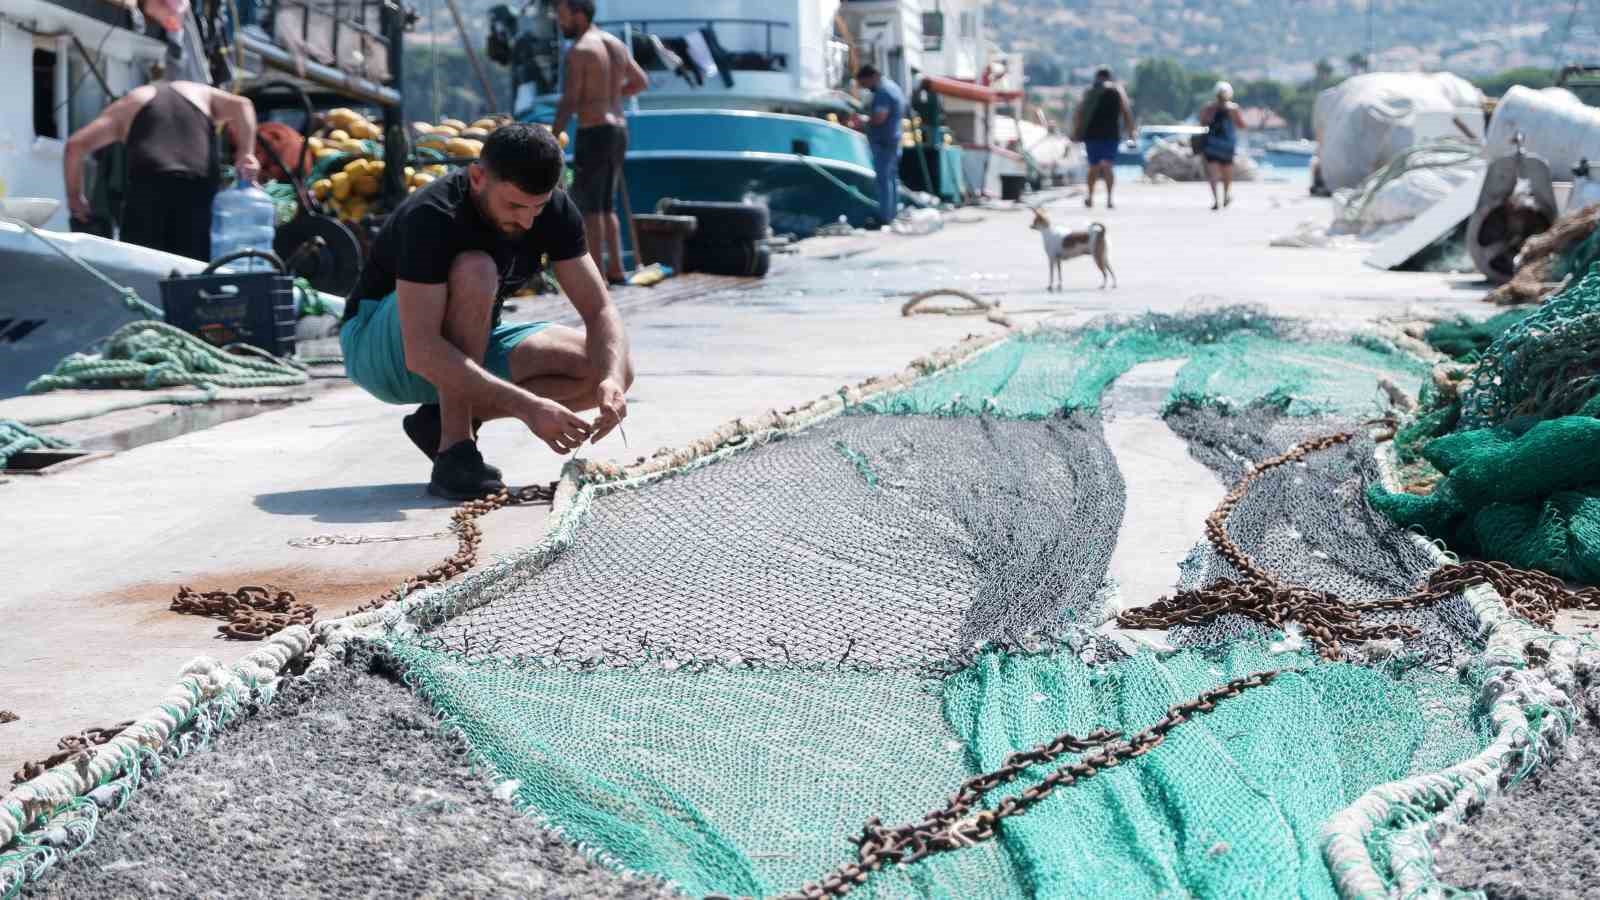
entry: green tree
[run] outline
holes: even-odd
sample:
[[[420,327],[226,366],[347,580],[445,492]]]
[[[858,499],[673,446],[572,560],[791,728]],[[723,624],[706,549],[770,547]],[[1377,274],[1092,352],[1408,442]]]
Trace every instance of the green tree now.
[[[1263,79],[1248,82],[1236,88],[1236,99],[1242,106],[1255,106],[1267,108],[1287,117],[1285,110],[1296,92],[1294,86],[1271,79]]]
[[[1334,76],[1335,70],[1333,65],[1326,57],[1318,60],[1315,66],[1315,75],[1314,84],[1321,86],[1325,86],[1331,82]]]
[[[1053,86],[1063,84],[1065,77],[1065,72],[1062,66],[1056,60],[1048,58],[1041,58],[1035,59],[1031,54],[1025,64],[1025,74],[1027,83],[1040,86]]]
[[[1143,121],[1150,121],[1160,112],[1169,116],[1186,114],[1189,110],[1191,98],[1191,84],[1189,75],[1179,63],[1170,59],[1149,59],[1139,62],[1135,69],[1131,97],[1136,117]]]
[[[1521,67],[1502,71],[1493,75],[1474,79],[1474,84],[1491,97],[1500,97],[1514,85],[1519,85],[1534,89],[1542,89],[1554,85],[1554,77],[1549,68],[1541,67]]]
[[[1346,59],[1346,64],[1349,71],[1353,74],[1360,72],[1366,72],[1369,68],[1369,60],[1365,53],[1358,52],[1352,52]]]

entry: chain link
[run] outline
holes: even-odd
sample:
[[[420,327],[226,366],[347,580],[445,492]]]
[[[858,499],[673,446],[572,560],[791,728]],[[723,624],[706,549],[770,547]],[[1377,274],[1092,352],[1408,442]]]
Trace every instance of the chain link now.
[[[13,722],[18,721],[19,717],[15,713],[10,711],[11,710],[0,709],[0,724],[7,724]]]
[[[1200,713],[1210,713],[1218,702],[1271,682],[1279,672],[1266,671],[1239,678],[1171,708],[1165,717],[1126,740],[1120,733],[1100,729],[1081,738],[1065,733],[1030,750],[1013,753],[998,770],[968,779],[942,808],[934,810],[919,821],[889,829],[876,816],[866,822],[860,835],[850,839],[857,847],[857,860],[845,863],[820,880],[785,896],[785,900],[814,900],[843,896],[864,883],[871,873],[889,865],[914,863],[929,856],[969,847],[994,837],[1004,819],[1024,813],[1059,787],[1068,787],[1150,752],[1163,742],[1167,734]],[[1031,766],[1053,763],[1062,754],[1093,751],[1075,761],[1062,766],[1017,795],[1006,797],[989,809],[975,809],[992,789],[1014,781]]]
[[[309,625],[314,622],[317,610],[313,604],[299,599],[293,591],[245,585],[232,592],[219,591],[198,592],[182,585],[169,606],[174,612],[206,616],[224,621],[218,629],[227,639],[260,641],[294,624]],[[556,484],[543,486],[529,486],[514,491],[504,490],[485,498],[464,502],[452,512],[449,530],[425,537],[456,534],[458,545],[456,553],[425,571],[413,576],[373,600],[356,608],[356,612],[376,609],[430,585],[440,584],[475,567],[483,534],[475,519],[503,507],[552,502]],[[310,547],[342,542],[363,543],[412,539],[408,537],[380,538],[306,543]]]
[[[1568,609],[1600,610],[1600,588],[1569,591],[1559,579],[1542,572],[1519,569],[1500,562],[1477,561],[1441,566],[1411,595],[1348,604],[1333,593],[1303,586],[1287,585],[1250,558],[1227,534],[1227,520],[1257,477],[1277,467],[1303,460],[1308,454],[1350,442],[1356,432],[1343,432],[1307,440],[1247,471],[1206,520],[1206,534],[1218,554],[1244,576],[1242,580],[1220,579],[1195,590],[1183,591],[1145,607],[1127,610],[1118,615],[1119,625],[1132,628],[1168,628],[1178,625],[1205,625],[1225,613],[1237,613],[1279,631],[1289,622],[1296,622],[1324,659],[1341,659],[1342,642],[1415,638],[1419,631],[1405,624],[1374,625],[1363,622],[1364,613],[1424,608],[1441,602],[1476,584],[1490,584],[1513,611],[1541,627],[1552,628],[1557,611]]]
[[[20,785],[37,777],[58,765],[80,758],[86,759],[91,748],[107,743],[133,724],[131,720],[113,726],[84,729],[78,733],[62,737],[57,743],[58,752],[42,760],[26,762],[13,775],[13,785]]]
[[[237,640],[262,640],[293,624],[310,625],[315,619],[316,607],[298,599],[292,591],[270,586],[245,585],[231,592],[217,590],[200,592],[182,585],[169,605],[173,611],[224,620],[218,630],[226,637]],[[483,533],[474,520],[503,507],[552,502],[556,483],[503,491],[479,500],[464,502],[452,512],[450,531],[458,536],[458,550],[455,554],[356,610],[376,609],[432,584],[441,583],[474,567]],[[114,738],[133,722],[126,722],[107,728],[92,728],[61,738],[57,743],[59,752],[43,760],[25,763],[13,776],[13,784],[21,784]],[[15,715],[0,709],[0,723],[17,720]]]

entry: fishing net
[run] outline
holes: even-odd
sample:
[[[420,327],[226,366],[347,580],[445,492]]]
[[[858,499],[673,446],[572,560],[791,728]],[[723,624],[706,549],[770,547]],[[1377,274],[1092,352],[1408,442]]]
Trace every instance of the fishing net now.
[[[24,898],[139,897],[496,897],[666,898],[676,895],[656,881],[625,876],[586,857],[492,795],[492,786],[473,768],[460,742],[438,731],[436,713],[393,675],[392,662],[362,647],[318,685],[290,680],[273,703],[216,739],[213,752],[191,754],[178,763],[143,762],[147,783],[125,808],[100,820],[100,834],[77,854],[55,862],[49,877],[23,890]],[[91,809],[58,817],[52,827],[78,829]]]
[[[1539,570],[1587,584],[1600,583],[1600,480],[1590,462],[1600,457],[1600,371],[1595,364],[1600,348],[1600,271],[1589,271],[1537,309],[1512,322],[1508,313],[1490,322],[1510,321],[1469,371],[1457,402],[1427,383],[1422,394],[1422,411],[1397,434],[1397,458],[1409,466],[1432,465],[1431,474],[1406,476],[1429,492],[1389,492],[1377,485],[1371,487],[1371,502],[1401,526],[1416,528],[1466,554]]]
[[[1200,709],[1151,749],[1064,786],[981,841],[871,873],[855,894],[868,897],[1329,896],[1357,871],[1388,885],[1400,878],[1384,828],[1372,826],[1330,850],[1329,822],[1385,785],[1490,756],[1497,767],[1529,732],[1504,710],[1516,691],[1491,692],[1492,666],[1447,664],[1476,646],[1484,614],[1464,598],[1384,616],[1419,627],[1419,637],[1384,654],[1352,645],[1342,661],[1321,660],[1292,636],[1223,620],[1173,629],[1176,653],[1129,653],[1096,632],[1109,603],[1105,576],[1123,515],[1124,483],[1093,411],[1105,386],[1140,361],[1185,357],[1165,418],[1224,482],[1297,441],[1356,423],[1376,409],[1378,379],[1421,379],[1411,360],[1374,343],[1307,336],[1249,311],[1150,317],[1016,337],[953,367],[804,427],[738,434],[653,474],[575,476],[562,485],[547,538],[478,574],[371,614],[388,627],[374,638],[466,755],[518,809],[598,863],[688,892],[768,895],[796,889],[855,857],[864,822],[915,823],[973,778],[1063,733],[1136,732],[1169,720],[1171,708],[1247,674],[1283,669],[1278,678]],[[1365,488],[1377,479],[1371,441],[1362,438],[1261,475],[1228,520],[1228,535],[1278,578],[1359,599],[1406,593],[1435,567],[1430,555],[1366,504]],[[202,810],[183,792],[154,793],[136,827],[189,840],[203,810],[242,831],[225,791],[259,792],[266,810],[331,811],[342,798],[403,807],[416,778],[436,778],[436,753],[384,753],[394,730],[359,701],[375,694],[334,678],[307,709],[325,725],[246,743],[203,790],[221,798]],[[357,813],[352,826],[422,843],[391,870],[438,864],[455,891],[487,895],[616,893],[589,865],[472,850],[466,859],[508,875],[473,881],[428,853],[451,816],[428,796],[415,824]],[[328,895],[264,828],[232,848],[241,873],[296,867],[293,888]],[[1062,763],[1084,765],[1081,753],[1029,768],[980,805],[991,812],[1021,801]],[[1184,566],[1190,585],[1228,574],[1223,559],[1202,546]],[[305,792],[300,803],[257,786],[279,758]],[[332,837],[319,843],[342,874],[371,854]],[[462,838],[466,843],[527,840],[496,819]],[[1422,814],[1427,803],[1400,797],[1380,803],[1384,823]],[[381,890],[373,879],[341,874],[328,881],[356,894]],[[129,839],[122,845],[177,871],[182,860]],[[1492,772],[1455,778],[1433,798],[1495,780]],[[31,837],[16,857],[35,868],[49,854]],[[350,777],[350,765],[380,767],[371,783]],[[448,802],[475,810],[484,798],[457,792]],[[171,876],[174,885],[203,883],[198,870]]]
[[[1371,600],[1409,594],[1437,564],[1415,540],[1366,501],[1368,486],[1381,484],[1371,439],[1361,436],[1347,444],[1312,454],[1303,462],[1262,472],[1227,521],[1227,533],[1253,560],[1285,582],[1330,591],[1347,600]],[[1187,440],[1192,454],[1230,484],[1243,475],[1247,465],[1263,461],[1308,438],[1349,429],[1351,423],[1330,417],[1301,418],[1287,415],[1281,406],[1258,406],[1232,415],[1213,408],[1174,408],[1165,416],[1170,427]],[[1420,632],[1407,646],[1437,663],[1449,663],[1457,654],[1476,645],[1476,621],[1461,597],[1428,608],[1367,614],[1372,624],[1408,624]],[[1173,642],[1182,645],[1206,645],[1266,633],[1263,627],[1237,614],[1226,615],[1209,624],[1173,628]],[[1208,542],[1201,542],[1181,565],[1183,590],[1197,588],[1221,578],[1238,579],[1243,575]],[[1345,652],[1352,657],[1362,651],[1351,645]]]
[[[638,489],[624,489],[594,498],[577,539],[543,568],[488,603],[445,622],[433,634],[446,648],[467,653],[554,655],[631,660],[652,656],[781,662],[858,661],[880,666],[925,665],[963,653],[978,643],[1038,631],[1096,612],[1099,592],[1123,513],[1124,487],[1097,420],[1086,417],[1026,421],[849,415]]]
[[[1516,418],[1548,419],[1577,413],[1600,392],[1600,376],[1596,363],[1600,355],[1600,271],[1591,271],[1543,304],[1536,311],[1509,328],[1487,349],[1471,374],[1471,384],[1462,392],[1459,431],[1505,424]]]
[[[1046,331],[1005,341],[967,363],[925,378],[910,388],[861,404],[864,411],[894,414],[974,415],[989,414],[1016,418],[1044,418],[1068,410],[1097,411],[1107,386],[1138,364],[1164,359],[1188,358],[1171,393],[1174,401],[1242,406],[1282,397],[1297,416],[1324,409],[1374,414],[1383,408],[1377,379],[1387,379],[1402,391],[1416,392],[1427,370],[1424,364],[1372,339],[1315,340],[1290,323],[1249,307],[1232,307],[1210,312],[1178,315],[1151,313],[1128,320],[1102,319],[1071,331]]]
[[[1415,526],[1429,534],[1446,540],[1459,551],[1483,558],[1501,560],[1521,568],[1533,568],[1587,584],[1600,584],[1600,476],[1591,465],[1572,463],[1600,458],[1600,419],[1587,416],[1568,416],[1537,423],[1521,433],[1510,427],[1475,429],[1442,437],[1428,444],[1423,455],[1445,476],[1429,494],[1390,493],[1377,484],[1371,490],[1371,503],[1402,526]]]
[[[1320,412],[1340,412],[1355,415],[1377,415],[1388,407],[1378,379],[1389,380],[1400,392],[1416,393],[1427,370],[1426,365],[1374,341],[1289,341],[1244,333],[1198,348],[1180,371],[1171,393],[1174,402],[1240,408],[1263,404],[1282,406],[1288,415],[1305,416]]]
[[[1320,860],[1319,827],[1326,817],[1374,785],[1465,758],[1485,743],[1469,709],[1473,686],[1417,669],[1407,679],[1241,643],[1222,655],[1192,651],[1162,658],[1150,654],[1093,668],[1068,651],[1032,655],[989,652],[939,684],[908,674],[829,669],[642,668],[585,673],[485,661],[471,667],[417,648],[401,648],[419,690],[454,723],[526,810],[625,868],[661,875],[688,892],[767,896],[797,887],[853,854],[848,839],[870,815],[892,822],[913,821],[970,776],[999,767],[1006,756],[1067,731],[1084,735],[1101,726],[1131,732],[1156,721],[1173,705],[1240,675],[1283,667],[1304,671],[1219,707],[1208,718],[1181,727],[1157,750],[1009,823],[996,841],[874,874],[860,891],[867,897],[963,897],[979,886],[992,897],[1233,895],[1238,885],[1294,880],[1303,896],[1333,896],[1328,868]]]
[[[1426,330],[1423,340],[1436,350],[1459,361],[1474,361],[1511,327],[1535,312],[1533,308],[1520,308],[1507,311],[1482,321],[1461,317],[1436,323]]]

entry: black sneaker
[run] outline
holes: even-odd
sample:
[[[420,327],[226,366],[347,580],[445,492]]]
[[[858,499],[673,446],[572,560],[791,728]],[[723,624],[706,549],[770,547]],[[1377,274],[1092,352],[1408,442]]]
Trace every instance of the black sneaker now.
[[[432,462],[439,456],[437,449],[441,438],[442,427],[440,406],[436,404],[424,404],[402,419],[403,429],[408,437]],[[497,467],[485,464],[486,469],[497,479],[501,479],[504,475]],[[483,423],[482,419],[473,419],[474,439]]]
[[[434,462],[431,480],[427,489],[429,494],[455,501],[477,499],[502,491],[505,486],[499,475],[485,462],[474,441],[463,440],[438,454]]]

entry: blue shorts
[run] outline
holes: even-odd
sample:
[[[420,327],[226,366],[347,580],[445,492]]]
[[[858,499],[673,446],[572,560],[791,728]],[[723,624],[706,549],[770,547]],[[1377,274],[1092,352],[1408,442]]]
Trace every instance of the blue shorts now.
[[[339,338],[347,375],[352,381],[383,402],[408,405],[438,402],[438,393],[432,383],[406,368],[403,337],[395,295],[391,293],[381,300],[362,299],[356,315],[341,326]],[[519,343],[548,326],[548,322],[499,324],[492,330],[485,354],[484,367],[497,377],[510,381],[510,353]]]
[[[1096,165],[1104,163],[1114,163],[1116,158],[1119,145],[1119,141],[1115,139],[1108,140],[1088,140],[1084,142],[1087,152],[1089,165]]]

